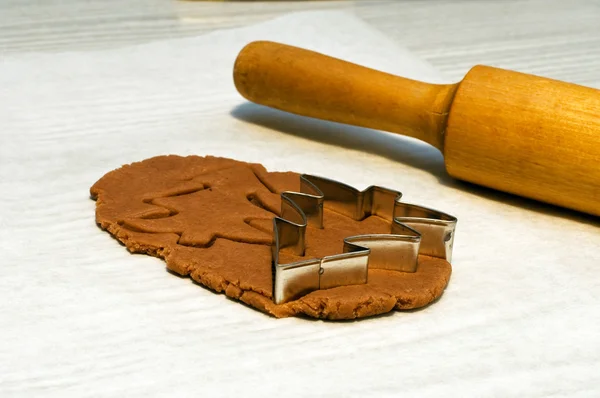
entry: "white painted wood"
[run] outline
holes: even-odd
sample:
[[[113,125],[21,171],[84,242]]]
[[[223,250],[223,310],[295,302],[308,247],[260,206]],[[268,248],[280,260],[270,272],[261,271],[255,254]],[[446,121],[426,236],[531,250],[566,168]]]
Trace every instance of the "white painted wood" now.
[[[217,29],[244,26],[266,20],[291,11],[336,9],[353,13],[386,34],[389,38],[430,62],[451,79],[459,81],[470,67],[480,63],[533,73],[600,88],[600,3],[595,0],[564,1],[560,0],[434,0],[422,1],[366,0],[361,1],[231,2],[148,0],[30,0],[5,0],[0,3],[0,49],[4,54],[25,51],[56,51],[107,48],[168,38],[192,36]]]

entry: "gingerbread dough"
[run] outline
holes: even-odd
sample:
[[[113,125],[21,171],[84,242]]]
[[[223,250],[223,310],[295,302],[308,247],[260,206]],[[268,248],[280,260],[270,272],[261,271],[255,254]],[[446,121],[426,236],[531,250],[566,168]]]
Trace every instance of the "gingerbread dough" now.
[[[271,265],[272,219],[280,210],[280,193],[285,190],[299,191],[299,175],[295,173],[267,172],[263,166],[224,158],[185,156],[161,156],[124,166],[107,174],[91,187],[92,198],[96,200],[96,221],[101,228],[109,232],[132,252],[143,253],[163,258],[169,271],[188,277],[207,287],[276,317],[300,315],[330,319],[353,319],[385,313],[394,310],[412,309],[424,306],[441,296],[450,278],[451,266],[446,260],[419,255],[418,271],[414,274],[380,270],[368,270],[368,284],[341,287],[313,292],[297,300],[276,306],[272,300],[272,270]],[[389,233],[390,225],[386,220],[373,216],[358,222],[325,209],[323,229],[307,228],[306,256],[320,257],[341,252],[343,237],[366,233]]]

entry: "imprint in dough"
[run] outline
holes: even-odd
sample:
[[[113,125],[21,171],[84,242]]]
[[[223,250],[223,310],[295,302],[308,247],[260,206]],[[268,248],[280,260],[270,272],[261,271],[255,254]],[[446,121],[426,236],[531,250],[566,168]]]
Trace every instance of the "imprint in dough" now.
[[[279,213],[281,191],[299,191],[299,175],[291,172],[267,172],[262,165],[246,163],[226,158],[170,155],[156,157],[124,166],[108,173],[91,187],[92,198],[96,200],[96,220],[99,226],[110,233],[132,252],[143,253],[163,258],[169,270],[183,276],[189,276],[200,284],[276,317],[300,315],[330,319],[352,319],[381,314],[393,310],[412,309],[424,306],[440,297],[450,278],[451,265],[442,259],[419,255],[418,272],[408,273],[380,270],[369,270],[367,284],[340,287],[312,292],[294,301],[276,306],[272,300],[272,273],[271,264],[272,218]],[[306,228],[306,257],[320,257],[341,252],[343,237],[368,233],[390,233],[390,223],[376,216],[357,221],[325,209],[324,216],[324,229]],[[294,256],[286,254],[282,262],[298,260]]]

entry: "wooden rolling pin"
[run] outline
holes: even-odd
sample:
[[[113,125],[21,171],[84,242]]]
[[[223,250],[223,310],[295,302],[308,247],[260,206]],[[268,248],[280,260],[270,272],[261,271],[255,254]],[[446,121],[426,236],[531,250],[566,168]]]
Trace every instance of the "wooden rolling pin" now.
[[[531,75],[485,66],[474,66],[458,84],[435,85],[402,78],[307,50],[277,43],[260,41],[248,44],[239,54],[234,67],[234,81],[239,92],[250,101],[296,114],[402,134],[420,139],[438,148],[444,155],[447,172],[455,178],[545,202],[600,216],[600,91],[594,89]]]

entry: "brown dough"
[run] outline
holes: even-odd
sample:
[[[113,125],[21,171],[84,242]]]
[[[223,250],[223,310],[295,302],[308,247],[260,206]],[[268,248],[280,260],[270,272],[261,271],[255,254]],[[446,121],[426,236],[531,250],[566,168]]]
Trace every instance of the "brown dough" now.
[[[405,273],[381,270],[368,270],[368,284],[341,287],[313,292],[297,300],[276,306],[272,300],[272,275],[270,247],[272,240],[272,219],[280,210],[280,191],[299,189],[299,175],[295,173],[267,172],[262,165],[246,163],[224,158],[185,156],[161,156],[124,166],[107,174],[91,187],[92,198],[96,200],[96,220],[100,227],[108,231],[132,252],[144,253],[165,259],[168,270],[183,276],[189,276],[202,285],[277,317],[284,317],[304,314],[315,318],[338,319],[353,319],[385,313],[395,309],[413,309],[429,304],[441,295],[450,278],[451,265],[445,260],[420,255],[417,273]],[[390,233],[390,223],[374,215],[359,222],[326,209],[324,217],[325,229],[307,228],[307,257],[320,257],[341,252],[343,237],[367,233]]]

